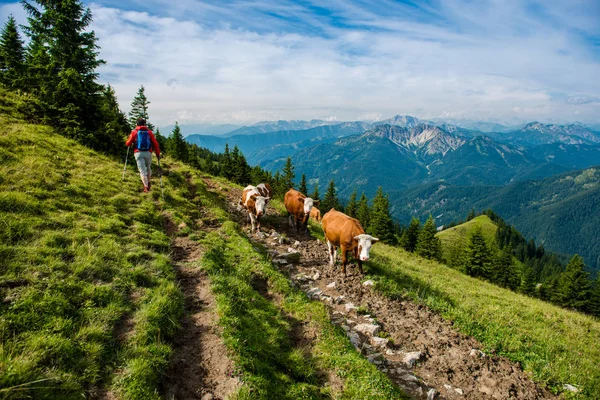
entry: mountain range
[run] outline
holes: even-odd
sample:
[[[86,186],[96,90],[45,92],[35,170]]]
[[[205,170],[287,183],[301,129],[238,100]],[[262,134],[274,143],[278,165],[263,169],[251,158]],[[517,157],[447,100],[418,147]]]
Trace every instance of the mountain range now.
[[[587,221],[576,219],[574,223],[551,224],[545,220],[549,208],[536,208],[534,204],[550,204],[548,199],[554,199],[552,215],[559,219],[572,212],[579,202],[587,205],[587,210],[600,216],[600,205],[591,199],[596,193],[576,185],[569,189],[569,201],[558,201],[566,192],[554,180],[573,170],[581,170],[600,165],[600,133],[582,124],[557,125],[534,122],[504,131],[484,132],[444,122],[423,121],[413,117],[399,115],[383,121],[332,123],[316,120],[306,122],[320,125],[305,129],[251,133],[243,128],[237,134],[226,137],[191,135],[186,140],[221,153],[226,143],[237,145],[251,163],[272,171],[281,170],[288,156],[292,157],[297,177],[306,174],[310,189],[318,183],[322,191],[330,180],[334,178],[340,199],[347,199],[353,190],[363,191],[371,198],[380,185],[389,194],[392,216],[405,224],[413,216],[424,218],[431,213],[439,225],[463,218],[473,207],[477,210],[491,208],[529,237],[535,238],[555,251],[567,253],[580,252],[592,267],[600,266],[594,245],[576,246],[569,238],[577,237],[580,243],[589,243],[597,241],[582,229],[572,232],[575,226],[585,226]],[[265,130],[283,126],[289,128],[310,126],[293,120],[288,124],[278,121],[271,124],[261,124],[257,129]],[[544,190],[532,190],[540,185]],[[575,213],[579,219],[584,215]]]

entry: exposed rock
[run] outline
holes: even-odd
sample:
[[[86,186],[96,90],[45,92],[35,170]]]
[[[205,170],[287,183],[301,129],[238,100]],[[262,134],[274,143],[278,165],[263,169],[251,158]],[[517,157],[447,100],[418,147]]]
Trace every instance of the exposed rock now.
[[[280,257],[285,259],[289,263],[297,264],[300,260],[300,253],[296,252],[297,253],[284,253],[279,255]]]
[[[373,286],[374,284],[373,280],[368,280],[364,282],[363,281],[363,286]]]
[[[435,389],[431,388],[433,389],[429,389],[427,395],[427,400],[434,400],[438,398],[438,393]]]
[[[357,350],[360,348],[361,343],[360,336],[355,332],[351,330],[348,330],[346,333],[349,338],[351,342]]]
[[[456,393],[462,396],[463,394],[464,396],[464,392],[463,390],[459,388],[456,388],[454,389]]]
[[[479,358],[483,358],[486,356],[485,353],[477,349],[472,349],[469,354],[470,357]]]
[[[290,253],[298,253],[300,252],[296,249],[292,247],[288,247],[287,252]]]
[[[367,355],[367,360],[372,363],[375,364],[380,364],[382,363],[381,358],[382,357],[381,353],[374,353],[368,356]]]
[[[315,287],[316,288],[311,288],[307,293],[307,294],[310,298],[317,299],[319,298],[322,293],[322,292],[319,288]]]
[[[276,258],[272,260],[274,264],[287,265],[288,263],[289,262],[285,259],[281,258]]]
[[[339,296],[334,299],[334,303],[336,304],[340,304],[344,302],[345,296],[341,295]]]
[[[296,240],[293,245],[295,247],[301,246],[300,245],[301,243],[300,242]]]
[[[355,310],[358,308],[352,303],[346,303],[345,306],[346,311],[349,312],[353,310]],[[342,297],[344,296],[339,296]]]
[[[260,231],[256,233],[256,237],[259,239],[265,239],[267,237],[265,233]]]
[[[365,335],[371,336],[376,335],[379,331],[380,327],[378,325],[372,324],[363,324],[355,325],[354,329],[359,332],[364,334]],[[419,354],[420,356],[420,351]]]
[[[563,387],[564,390],[576,393],[580,390],[578,388],[570,384],[564,384]]]
[[[281,237],[281,236],[278,232],[274,231],[273,231],[270,236],[274,238],[278,238],[277,239]]]
[[[419,380],[415,375],[408,373],[401,375],[400,377],[403,381],[410,382],[419,382]]]
[[[278,237],[277,241],[280,245],[284,245],[282,244],[286,243],[286,239],[282,236],[279,236],[281,237]]]
[[[211,393],[208,393],[204,394],[201,398],[201,400],[212,400],[214,399],[214,395]]]
[[[336,282],[331,282],[333,283],[330,283],[325,287],[330,288],[335,288],[336,284]]]
[[[391,349],[387,349],[386,351],[386,355],[394,355],[397,353]]]
[[[403,358],[403,362],[410,368],[412,368],[415,364],[415,363],[419,361],[423,355],[420,351],[415,351],[417,352],[413,352],[405,353],[405,354]]]
[[[317,280],[320,278],[320,274],[321,273],[317,272],[313,275],[312,279],[316,281]]]
[[[383,348],[387,347],[389,340],[384,338],[380,338],[380,337],[375,336],[371,338],[371,342],[374,346],[378,347]]]

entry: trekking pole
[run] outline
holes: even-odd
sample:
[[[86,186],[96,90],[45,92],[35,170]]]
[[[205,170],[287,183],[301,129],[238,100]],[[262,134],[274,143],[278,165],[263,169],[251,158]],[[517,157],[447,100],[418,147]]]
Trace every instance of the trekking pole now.
[[[160,157],[157,156],[158,165],[159,169],[159,177],[161,189],[161,193],[163,202],[165,201],[164,198],[164,190],[162,178],[162,168],[160,164]]]
[[[125,177],[126,169],[127,165],[128,157],[130,146],[127,146],[127,154],[126,156],[125,163],[122,175],[122,179],[123,181]]]

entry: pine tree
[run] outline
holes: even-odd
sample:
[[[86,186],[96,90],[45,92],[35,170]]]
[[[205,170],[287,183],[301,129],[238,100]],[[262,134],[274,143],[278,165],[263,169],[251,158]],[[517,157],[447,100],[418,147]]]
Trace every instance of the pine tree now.
[[[364,192],[362,192],[361,197],[358,203],[356,214],[356,218],[361,222],[363,229],[367,230],[370,224],[370,220],[371,210],[369,205],[368,200]]]
[[[521,275],[522,275],[521,280],[521,284],[519,288],[520,292],[530,296],[535,296],[536,292],[536,281],[534,273],[532,268],[527,265],[523,265],[523,269]]]
[[[168,153],[167,148],[167,146],[168,138],[167,138],[161,134],[160,129],[157,127],[155,131],[153,131],[154,134],[157,141],[162,152]]]
[[[104,140],[99,144],[98,149],[112,154],[118,154],[125,151],[123,145],[124,138],[129,132],[129,127],[124,114],[120,109],[114,90],[109,84],[104,89],[101,105],[101,112],[102,116],[101,120],[105,122],[102,128]]]
[[[292,163],[291,157],[287,157],[286,163],[283,169],[282,174],[282,187],[285,187],[285,192],[290,189],[294,189],[294,183],[293,183],[295,176],[294,169],[295,169]]]
[[[596,281],[592,292],[590,297],[587,311],[591,314],[600,317],[600,274]]]
[[[189,157],[188,150],[188,144],[184,139],[179,126],[177,121],[169,139],[169,154],[175,159],[184,162],[188,162]]]
[[[318,182],[315,184],[313,192],[310,197],[314,200],[316,201],[320,201],[320,197],[319,190]]]
[[[308,195],[308,191],[306,179],[305,173],[301,175],[301,180],[300,185],[298,190],[305,195]]]
[[[506,249],[499,251],[493,262],[494,267],[493,276],[493,282],[502,287],[508,288],[512,290],[516,290],[520,283],[520,276],[514,264],[512,254]]]
[[[131,109],[128,115],[128,119],[131,129],[135,128],[138,119],[141,118],[145,119],[147,121],[147,125],[149,129],[154,130],[154,126],[148,122],[149,118],[148,111],[148,105],[151,103],[148,99],[145,94],[145,89],[142,84],[139,89],[131,104]]]
[[[342,208],[338,200],[336,192],[335,183],[333,179],[330,180],[327,191],[324,197],[320,207],[323,211],[325,213],[334,208],[338,211],[342,211]]]
[[[356,218],[357,210],[357,200],[356,202],[357,193],[356,189],[354,189],[345,208],[345,213],[349,216],[353,218]]]
[[[373,204],[371,209],[369,226],[367,230],[370,234],[387,243],[395,244],[394,226],[389,211],[389,199],[387,195],[383,193],[382,187],[379,187],[373,200]]]
[[[250,182],[250,168],[247,163],[245,156],[242,154],[237,145],[235,145],[233,150],[231,153],[231,180],[239,184],[246,185]]]
[[[95,33],[89,30],[92,19],[91,11],[83,6],[83,2],[76,0],[20,0],[28,16],[28,26],[24,27],[25,32],[30,39],[26,60],[28,73],[26,87],[38,98],[44,120],[63,129],[63,133],[96,148],[104,138],[101,131],[103,121],[98,118],[101,105],[102,86],[96,82],[97,77],[96,68],[105,63],[98,56]]]
[[[415,251],[417,243],[421,228],[419,218],[413,217],[407,230],[403,234],[400,240],[400,244],[406,251],[413,252]]]
[[[582,257],[576,254],[572,258],[567,265],[566,270],[561,276],[559,282],[557,290],[557,299],[560,305],[567,308],[571,308],[579,310],[585,310],[588,306],[590,291],[590,283],[588,274],[585,270],[585,265]]]
[[[227,179],[231,179],[232,177],[232,161],[229,149],[228,143],[226,143],[224,152],[221,159],[220,166],[221,176],[225,177]]]
[[[480,277],[487,279],[491,279],[491,254],[480,227],[476,227],[470,234],[469,241],[467,248],[467,253],[465,271],[469,276]]]
[[[0,34],[0,83],[9,88],[13,89],[22,88],[24,83],[23,78],[25,70],[25,52],[23,42],[20,37],[14,17],[10,15]]]
[[[441,244],[440,239],[436,237],[437,229],[433,217],[430,215],[420,231],[415,249],[415,253],[424,258],[435,260],[441,260]]]
[[[468,216],[467,217],[467,221],[469,221],[475,218],[476,216],[475,210],[473,209],[472,208],[469,212]]]

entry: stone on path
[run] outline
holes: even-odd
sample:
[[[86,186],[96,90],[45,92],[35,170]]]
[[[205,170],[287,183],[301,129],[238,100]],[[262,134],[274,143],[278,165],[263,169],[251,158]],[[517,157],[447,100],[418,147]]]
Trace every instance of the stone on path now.
[[[572,392],[576,393],[580,390],[574,386],[570,384],[564,384],[562,389]]]
[[[423,354],[419,351],[415,351],[417,352],[413,352],[405,353],[405,354],[403,358],[403,362],[410,368],[414,366],[416,362],[420,360]]]
[[[367,324],[363,323],[363,324],[356,325],[354,328],[356,331],[368,336],[373,336],[377,334],[381,328],[377,325],[373,324]]]
[[[363,281],[363,286],[372,286],[374,285],[374,281],[372,280],[368,280],[364,282]]]
[[[330,288],[335,288],[336,286],[336,282],[331,282],[333,283],[330,283],[325,287]]]

